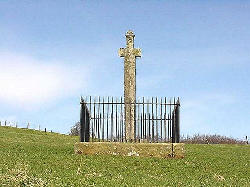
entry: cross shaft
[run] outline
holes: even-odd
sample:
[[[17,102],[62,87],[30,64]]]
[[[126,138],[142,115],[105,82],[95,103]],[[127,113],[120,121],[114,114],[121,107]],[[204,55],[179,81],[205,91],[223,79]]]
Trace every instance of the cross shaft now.
[[[136,110],[135,106],[136,102],[136,57],[141,57],[141,49],[137,48],[134,48],[134,39],[135,35],[132,31],[128,31],[126,34],[126,48],[120,48],[118,52],[120,57],[124,57],[124,90],[125,110],[125,119],[126,141],[134,141],[135,137],[135,119],[136,113],[135,115]]]

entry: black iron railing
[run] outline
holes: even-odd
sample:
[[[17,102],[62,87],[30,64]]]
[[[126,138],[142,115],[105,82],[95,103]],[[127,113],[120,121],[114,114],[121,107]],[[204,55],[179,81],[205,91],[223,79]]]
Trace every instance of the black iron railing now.
[[[166,97],[162,98],[153,97],[147,99],[143,97],[136,100],[136,103],[132,103],[135,109],[134,120],[134,142],[169,142],[178,143],[180,139],[180,103],[179,98],[175,98],[167,99]],[[126,130],[125,113],[124,108],[125,110],[124,98],[104,97],[106,98],[96,97],[95,98],[91,97],[81,98],[81,102],[80,123],[81,127],[80,134],[80,142],[98,141],[97,142],[103,141],[126,142]]]

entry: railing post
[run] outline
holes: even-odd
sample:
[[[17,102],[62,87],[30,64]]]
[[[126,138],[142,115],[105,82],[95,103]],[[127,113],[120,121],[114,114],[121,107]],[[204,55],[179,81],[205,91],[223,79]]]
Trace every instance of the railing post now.
[[[82,98],[81,99],[81,103],[80,101],[81,106],[80,115],[80,142],[89,142],[90,134],[89,128],[90,122],[90,114],[87,108],[86,104]]]
[[[89,142],[90,136],[90,114],[87,108],[87,106],[85,103],[84,107],[85,105],[85,142]]]
[[[176,132],[176,141],[174,142],[179,143],[180,141],[180,105],[179,100],[178,98],[176,109],[176,117],[175,115],[176,119],[176,130],[175,128]]]
[[[84,112],[83,101],[81,97],[80,104],[80,108],[81,106],[80,111],[80,142],[85,142],[85,141],[84,127],[85,129],[84,125],[85,127],[84,122],[84,117],[85,119]]]
[[[175,104],[175,97],[173,103],[172,119],[172,143],[176,143],[176,104],[175,106],[176,102]]]
[[[176,132],[175,128],[176,130],[175,125],[175,109],[174,109],[171,115],[172,115],[172,120],[171,118],[172,124],[172,143],[175,143],[176,137]]]

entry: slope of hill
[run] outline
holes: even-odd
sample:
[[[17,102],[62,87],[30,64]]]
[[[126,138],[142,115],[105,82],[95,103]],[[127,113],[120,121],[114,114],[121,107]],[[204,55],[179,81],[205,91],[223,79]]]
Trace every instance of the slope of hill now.
[[[115,186],[119,185],[128,186],[134,185],[145,186],[221,186],[229,185],[234,186],[250,186],[250,146],[246,145],[186,145],[186,157],[183,159],[167,159],[113,156],[93,156],[75,155],[73,147],[78,138],[54,133],[48,133],[25,129],[20,129],[8,127],[0,127],[0,182],[1,186],[84,186],[88,185],[99,186]]]

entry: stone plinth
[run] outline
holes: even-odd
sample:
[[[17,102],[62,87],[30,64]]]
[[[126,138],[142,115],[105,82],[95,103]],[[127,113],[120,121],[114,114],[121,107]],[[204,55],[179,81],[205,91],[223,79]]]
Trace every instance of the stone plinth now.
[[[132,143],[110,142],[79,142],[75,144],[75,153],[77,154],[94,155],[112,155],[131,156],[152,157],[165,158],[169,158],[173,157],[178,158],[183,158],[184,156],[184,144],[182,143]]]

